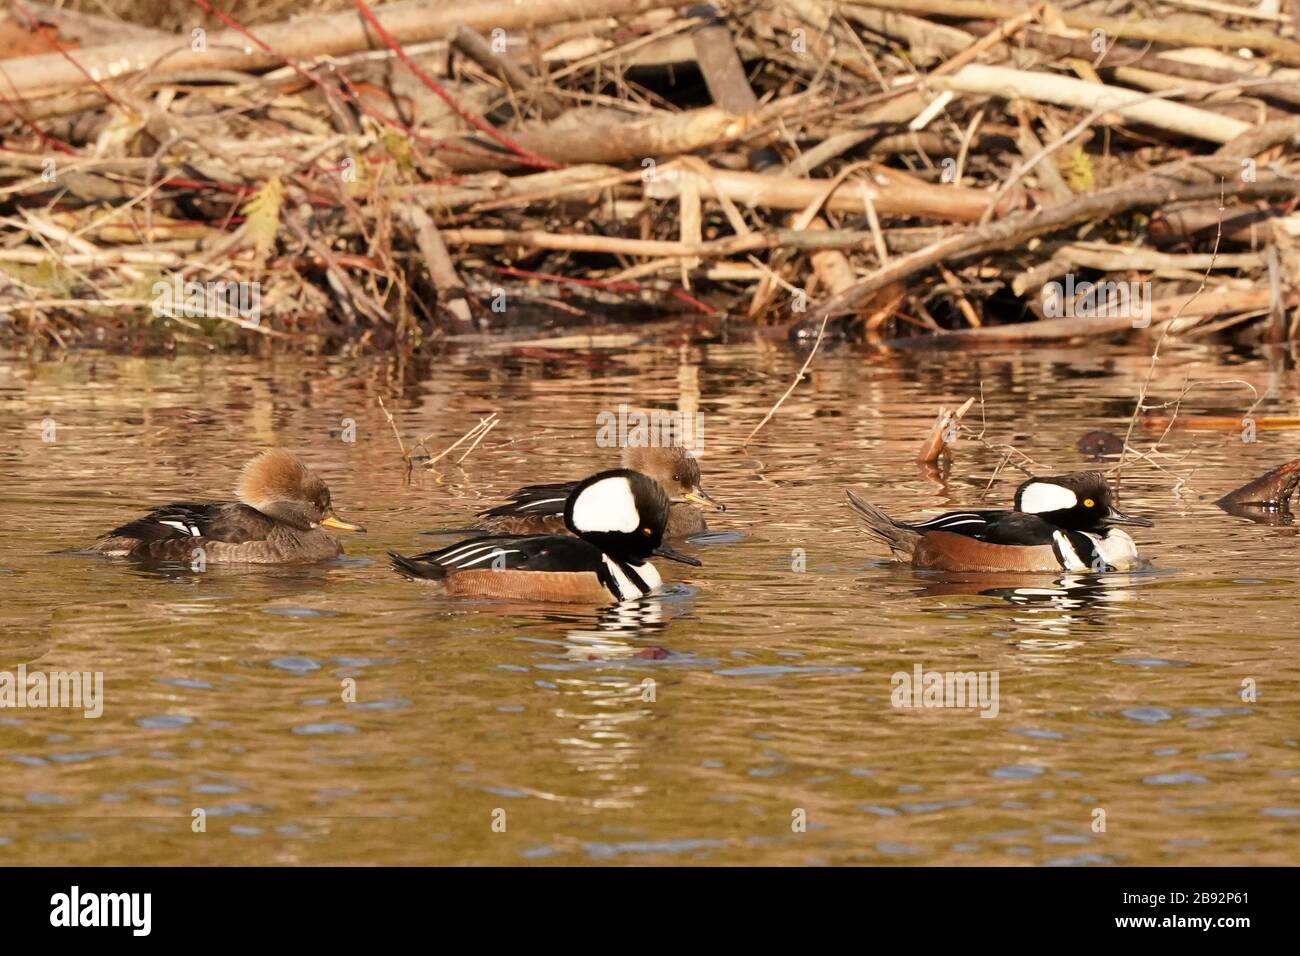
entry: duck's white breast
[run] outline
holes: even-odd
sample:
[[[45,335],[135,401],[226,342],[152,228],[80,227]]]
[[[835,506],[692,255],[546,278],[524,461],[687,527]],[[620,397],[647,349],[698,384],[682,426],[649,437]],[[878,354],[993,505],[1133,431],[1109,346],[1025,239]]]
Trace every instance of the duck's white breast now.
[[[612,577],[618,590],[618,597],[622,600],[637,598],[658,589],[662,584],[662,580],[656,568],[649,562],[638,565],[629,565],[630,569],[636,573],[645,583],[646,589],[639,588],[616,562],[607,555],[601,556]]]
[[[1138,563],[1139,555],[1135,544],[1129,533],[1117,528],[1112,528],[1103,536],[1096,536],[1098,551],[1109,565],[1119,570],[1128,570]]]

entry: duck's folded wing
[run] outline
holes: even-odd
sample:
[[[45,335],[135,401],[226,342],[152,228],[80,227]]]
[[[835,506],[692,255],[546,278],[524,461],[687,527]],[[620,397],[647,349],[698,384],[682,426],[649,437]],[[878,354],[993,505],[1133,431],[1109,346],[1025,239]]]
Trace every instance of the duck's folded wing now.
[[[105,538],[122,537],[149,543],[172,540],[197,539],[235,543],[265,540],[275,523],[255,509],[239,503],[219,504],[188,502],[176,502],[161,508],[111,531]]]
[[[974,532],[974,536],[984,541],[994,544],[1018,546],[1039,546],[1051,544],[1058,529],[1037,515],[1019,512],[986,512],[987,521],[985,527]],[[961,528],[949,528],[944,530],[961,531]]]
[[[600,550],[593,545],[580,539],[556,535],[531,535],[527,536],[486,536],[469,539],[439,550],[411,556],[389,552],[394,569],[416,577],[441,578],[452,572],[475,570],[500,571],[506,570],[548,572],[603,572],[604,566]]]
[[[946,513],[924,521],[906,524],[907,527],[920,531],[945,531],[985,540],[985,536],[994,530],[1000,520],[1015,513],[1007,511],[965,511]]]
[[[578,483],[573,482],[532,485],[520,488],[507,497],[507,503],[478,513],[476,517],[524,517],[563,514],[566,501]]]

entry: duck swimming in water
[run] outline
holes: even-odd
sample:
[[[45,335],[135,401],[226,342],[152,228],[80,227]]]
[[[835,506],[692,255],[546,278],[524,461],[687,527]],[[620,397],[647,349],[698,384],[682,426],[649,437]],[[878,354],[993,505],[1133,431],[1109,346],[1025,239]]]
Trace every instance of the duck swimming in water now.
[[[200,548],[207,563],[271,564],[313,562],[338,558],[343,549],[324,529],[359,532],[365,529],[340,519],[333,510],[330,492],[325,483],[288,451],[271,448],[246,463],[236,489],[238,501],[222,503],[175,502],[112,530],[89,549],[108,556],[160,561],[190,561]]]
[[[474,537],[439,550],[408,557],[390,551],[393,568],[408,577],[438,582],[450,594],[487,598],[548,602],[607,604],[640,598],[659,590],[663,581],[649,558],[656,555],[695,566],[701,562],[662,545],[671,502],[659,483],[634,470],[617,469],[596,474],[577,484],[566,499],[563,513],[565,525],[574,537],[555,534]]]
[[[640,472],[660,484],[668,494],[671,502],[664,539],[678,541],[709,530],[701,505],[723,513],[725,507],[702,490],[699,461],[685,447],[675,446],[628,447],[623,454],[623,468]],[[564,518],[565,504],[578,481],[525,486],[510,494],[506,503],[478,513],[480,520],[471,529],[501,534],[568,533]]]
[[[1055,477],[1029,479],[1017,488],[1013,510],[950,512],[915,524],[897,521],[851,492],[847,492],[850,505],[866,522],[868,534],[887,545],[896,560],[910,562],[915,568],[954,571],[1094,571],[1131,570],[1142,562],[1132,538],[1117,525],[1153,526],[1149,519],[1125,515],[1113,507],[1111,489],[1100,472],[1079,472]]]

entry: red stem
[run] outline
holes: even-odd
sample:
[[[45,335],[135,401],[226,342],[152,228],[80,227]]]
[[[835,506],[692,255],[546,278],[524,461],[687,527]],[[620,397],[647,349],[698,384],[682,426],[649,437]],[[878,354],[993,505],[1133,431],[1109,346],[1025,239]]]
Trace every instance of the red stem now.
[[[77,60],[73,58],[65,47],[56,40],[47,32],[41,29],[41,24],[30,14],[19,0],[13,0],[13,7],[27,22],[30,29],[39,36],[88,79],[105,98],[119,107],[125,108],[121,102],[98,80],[91,75]]]
[[[364,0],[353,0],[355,6],[384,42],[426,87],[438,96],[455,112],[472,125],[532,165],[547,169],[559,169],[561,166],[529,150],[510,139],[480,117],[460,106],[443,87],[425,73],[415,64],[397,41],[382,25]]]
[[[262,41],[250,31],[221,11],[212,7],[208,0],[192,0],[195,4],[227,26],[249,39],[267,53],[277,57],[304,79],[320,88],[327,97],[337,93],[364,113],[384,125],[397,129],[413,139],[432,149],[456,149],[432,141],[405,125],[386,116],[370,107],[344,87],[331,87],[309,72],[301,68],[294,62]]]

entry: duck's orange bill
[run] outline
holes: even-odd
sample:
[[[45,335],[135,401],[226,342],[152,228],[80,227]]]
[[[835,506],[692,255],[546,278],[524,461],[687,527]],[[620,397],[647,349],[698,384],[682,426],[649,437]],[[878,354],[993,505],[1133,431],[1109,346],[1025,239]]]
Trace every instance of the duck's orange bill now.
[[[320,526],[334,530],[353,532],[365,532],[366,529],[362,526],[354,524],[341,520],[335,515],[331,514],[322,519]]]

